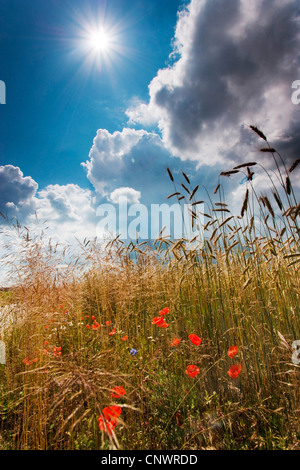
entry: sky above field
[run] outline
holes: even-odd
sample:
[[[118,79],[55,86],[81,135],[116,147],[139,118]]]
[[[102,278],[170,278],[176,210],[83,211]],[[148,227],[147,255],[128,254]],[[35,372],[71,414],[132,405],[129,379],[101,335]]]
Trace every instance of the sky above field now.
[[[129,202],[146,204],[163,203],[174,190],[166,170],[168,166],[179,181],[182,171],[188,174],[193,186],[200,185],[198,199],[206,199],[206,189],[210,194],[218,183],[219,173],[246,161],[259,161],[268,167],[270,162],[258,152],[263,143],[248,127],[253,124],[262,130],[288,163],[299,157],[300,135],[300,105],[292,101],[292,84],[300,78],[299,46],[300,34],[300,5],[298,0],[122,0],[0,0],[0,79],[6,84],[6,105],[0,105],[0,211],[27,225],[34,224],[36,213],[41,221],[47,220],[50,232],[63,242],[73,236],[91,238],[96,235],[97,207],[105,203],[117,204],[120,196],[126,196]],[[243,174],[225,182],[229,200],[239,211],[245,189]],[[264,190],[269,184],[264,173],[255,175],[254,183]]]

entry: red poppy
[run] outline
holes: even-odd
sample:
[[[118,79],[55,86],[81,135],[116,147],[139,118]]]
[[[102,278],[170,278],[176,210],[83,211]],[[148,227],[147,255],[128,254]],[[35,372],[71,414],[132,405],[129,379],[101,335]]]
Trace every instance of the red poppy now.
[[[87,324],[86,327],[88,329],[90,329],[90,325]]]
[[[112,406],[104,408],[102,411],[103,415],[98,418],[98,422],[100,430],[101,430],[108,433],[108,434],[112,435],[118,421],[118,417],[120,416],[122,410],[120,406],[114,405],[112,405]]]
[[[177,338],[173,338],[175,339],[171,342],[171,345],[172,347],[176,347],[180,344],[181,340],[182,339]]]
[[[112,389],[113,393],[112,391],[111,396],[113,398],[119,398],[124,395],[126,394],[126,392],[124,388],[122,387],[124,386],[117,386]]]
[[[152,324],[154,324],[158,326],[159,327],[163,328],[167,328],[169,326],[162,317],[156,317],[152,320]]]
[[[54,347],[53,350],[53,354],[56,356],[60,356],[61,354],[61,347]]]
[[[189,338],[194,345],[198,346],[200,345],[202,341],[197,335],[193,334],[192,334],[188,336],[190,337]]]
[[[112,324],[112,321],[106,321],[106,325],[108,326]]]
[[[238,377],[241,371],[241,364],[236,364],[238,365],[232,365],[228,371],[227,372],[230,377],[234,379]]]
[[[122,341],[126,341],[128,339],[128,335],[127,337],[126,335],[122,337]]]
[[[230,358],[234,358],[238,351],[238,350],[237,346],[231,346],[230,348],[229,346],[228,352],[229,353],[227,353]]]
[[[115,328],[113,328],[113,330],[108,334],[111,336],[115,334],[116,332]]]
[[[189,365],[186,370],[186,374],[192,378],[194,378],[199,374],[200,370],[198,366],[194,365]]]
[[[32,360],[31,362],[29,358],[25,358],[23,361],[23,363],[27,366],[32,364]]]
[[[98,330],[100,328],[100,324],[97,322],[95,320],[92,326],[93,331],[94,330]]]
[[[95,317],[93,316],[91,317],[94,322],[95,318]]]
[[[169,313],[169,308],[167,307],[163,309],[159,312],[160,315],[163,316]]]

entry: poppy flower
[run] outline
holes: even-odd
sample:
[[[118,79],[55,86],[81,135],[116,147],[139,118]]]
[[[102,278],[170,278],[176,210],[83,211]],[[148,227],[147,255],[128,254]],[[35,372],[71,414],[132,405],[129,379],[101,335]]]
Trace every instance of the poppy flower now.
[[[100,430],[106,432],[110,435],[112,435],[115,428],[117,424],[117,420],[118,416],[113,412],[111,413],[107,411],[110,408],[106,408],[102,410],[105,417],[101,416],[98,418],[98,422]]]
[[[92,326],[92,329],[95,330],[99,330],[100,326],[101,325],[97,322],[95,320]]]
[[[61,354],[61,347],[54,347],[53,350],[53,354],[56,356],[60,356]]]
[[[31,365],[32,363],[29,358],[25,358],[23,361],[23,363],[27,366]]]
[[[198,366],[194,365],[188,365],[186,370],[186,374],[192,378],[194,378],[199,374],[200,370]]]
[[[94,322],[95,318],[93,315],[91,318]]]
[[[175,339],[171,342],[171,345],[172,347],[176,347],[180,344],[181,340],[182,339],[177,338],[173,338]]]
[[[228,371],[227,372],[230,377],[234,379],[236,379],[239,375],[241,371],[241,364],[236,364],[238,365],[232,365]]]
[[[229,353],[227,353],[230,358],[234,358],[238,351],[238,350],[237,346],[231,346],[230,348],[229,346],[228,352]]]
[[[200,345],[202,341],[197,335],[193,334],[192,334],[188,336],[190,337],[189,338],[194,345],[198,346]]]
[[[86,327],[88,329],[90,329],[90,325],[87,324]]]
[[[124,395],[126,394],[126,392],[124,388],[122,387],[124,386],[117,386],[112,389],[111,397],[114,398],[119,398]]]
[[[122,339],[122,341],[125,341],[129,338],[127,336],[123,336]]]
[[[158,327],[165,328],[166,328],[170,325],[168,324],[167,324],[163,318],[164,317],[156,317],[152,320],[152,324],[154,324],[158,326]]]
[[[120,416],[122,410],[120,406],[112,405],[114,406],[107,407],[102,410],[103,416],[98,417],[98,422],[100,430],[106,432],[110,435],[112,435],[118,421],[118,417]]]
[[[112,324],[112,321],[106,321],[106,325],[108,326]]]
[[[115,334],[116,332],[115,328],[113,328],[113,330],[108,334],[111,336]]]
[[[169,313],[169,308],[167,307],[163,309],[159,312],[160,315],[163,316]]]

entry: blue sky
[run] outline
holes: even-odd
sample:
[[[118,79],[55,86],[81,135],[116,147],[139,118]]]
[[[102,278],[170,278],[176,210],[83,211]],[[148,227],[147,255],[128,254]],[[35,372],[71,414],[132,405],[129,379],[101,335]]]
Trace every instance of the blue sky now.
[[[21,167],[24,173],[32,176],[42,188],[48,184],[76,183],[87,186],[88,182],[79,164],[88,156],[92,141],[98,128],[103,127],[111,132],[122,129],[126,119],[124,112],[134,95],[146,99],[149,83],[158,69],[164,66],[171,51],[171,39],[174,33],[177,10],[181,2],[175,0],[153,1],[149,2],[116,0],[103,1],[5,0],[1,2],[1,17],[0,21],[1,39],[0,65],[1,75],[7,86],[7,106],[2,110],[1,129],[1,164],[10,164]],[[99,68],[84,64],[85,57],[78,46],[78,41],[86,24],[92,26],[97,17],[102,18],[109,24],[116,24],[124,49],[113,59]]]
[[[0,80],[5,82],[7,91],[6,104],[0,106],[0,210],[28,225],[34,221],[34,214],[48,221],[53,233],[63,241],[75,235],[79,238],[94,235],[97,222],[96,209],[98,204],[117,201],[120,195],[127,195],[132,203],[152,204],[164,202],[173,189],[165,168],[170,167],[178,180],[184,170],[189,176],[193,185],[199,184],[199,199],[206,199],[206,190],[211,193],[217,184],[219,173],[243,162],[258,160],[268,168],[272,163],[258,152],[262,144],[248,126],[255,125],[262,130],[288,163],[299,157],[300,106],[292,102],[292,83],[300,78],[299,44],[300,20],[300,6],[297,0],[152,0],[148,1],[136,0],[2,0],[0,6]],[[245,189],[241,174],[232,180],[224,182],[230,202],[238,214]],[[107,49],[96,49],[93,35],[101,30],[106,33]],[[270,183],[264,173],[255,175],[254,184],[266,192]],[[293,182],[298,191],[299,177]]]

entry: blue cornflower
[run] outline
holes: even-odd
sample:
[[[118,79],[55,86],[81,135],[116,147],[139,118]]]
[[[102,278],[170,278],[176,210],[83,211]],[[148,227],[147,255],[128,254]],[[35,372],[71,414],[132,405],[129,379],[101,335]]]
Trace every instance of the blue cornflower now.
[[[133,349],[130,350],[130,354],[134,356],[135,355],[136,355],[138,351],[137,350],[133,348]]]

